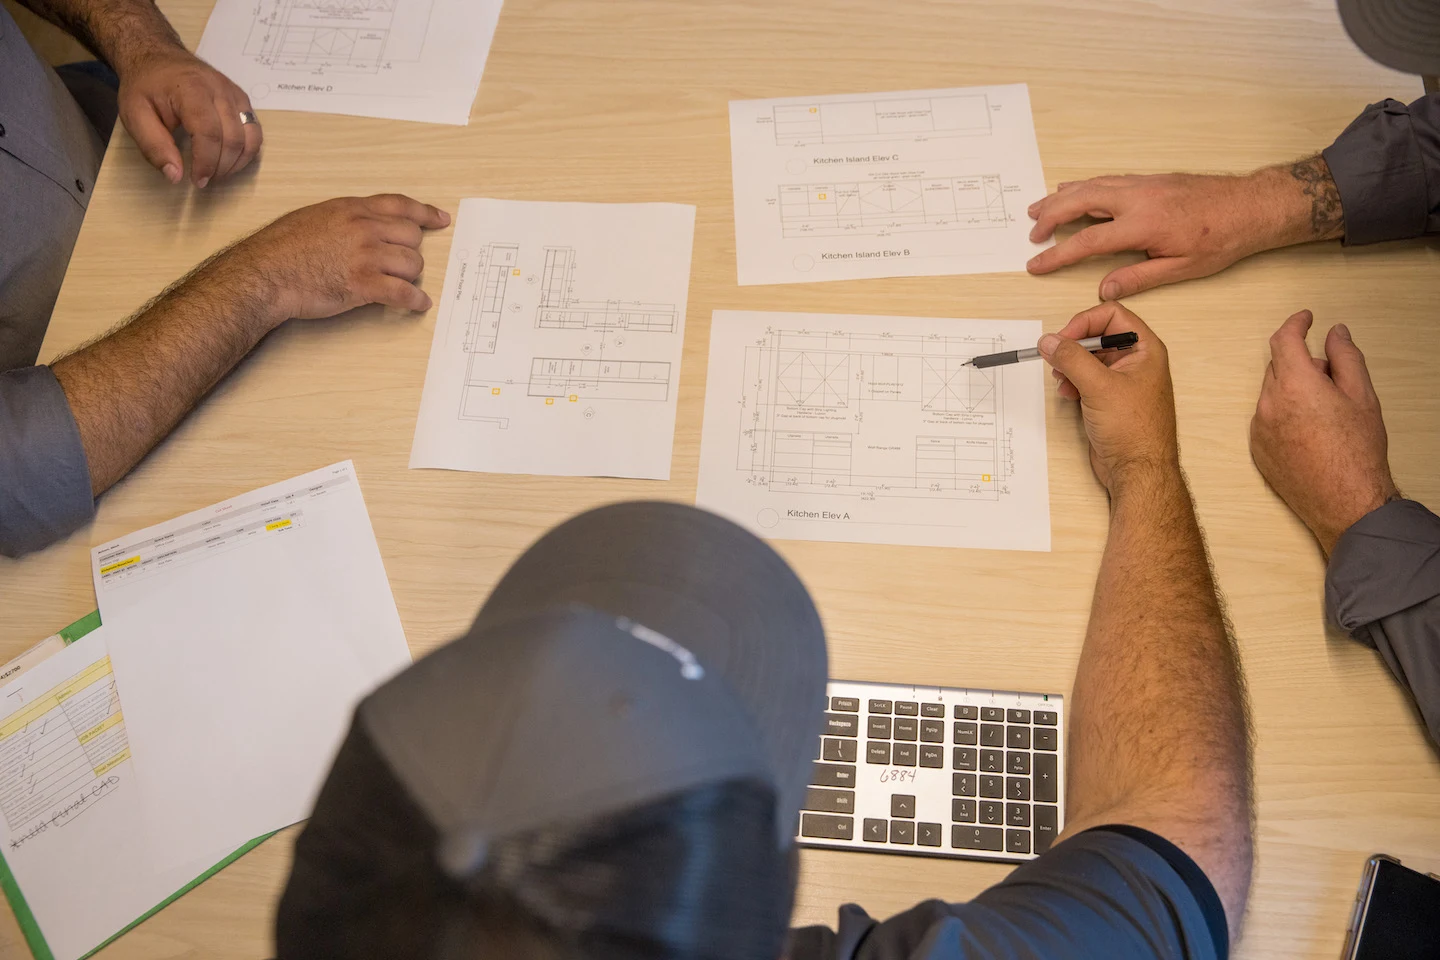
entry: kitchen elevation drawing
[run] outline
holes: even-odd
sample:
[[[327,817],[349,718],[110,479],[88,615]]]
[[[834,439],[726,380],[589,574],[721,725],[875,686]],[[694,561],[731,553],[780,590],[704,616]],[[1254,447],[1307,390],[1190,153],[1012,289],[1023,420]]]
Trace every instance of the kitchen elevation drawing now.
[[[713,321],[697,504],[727,515],[764,537],[1042,550],[1049,550],[1048,495],[1040,364],[976,369],[966,360],[1035,341],[1041,331],[1039,322],[777,314],[717,311]]]
[[[670,204],[578,204],[467,199],[462,202],[439,309],[410,466],[499,472],[668,478],[687,294],[694,207]]]

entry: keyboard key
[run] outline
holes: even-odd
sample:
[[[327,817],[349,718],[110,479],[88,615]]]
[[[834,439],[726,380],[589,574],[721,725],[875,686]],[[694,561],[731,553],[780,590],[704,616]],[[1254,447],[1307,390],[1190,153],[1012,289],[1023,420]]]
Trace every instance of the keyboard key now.
[[[868,700],[868,712],[874,714],[888,714],[892,713],[892,701],[888,700],[874,699]]]
[[[978,741],[978,725],[974,722],[958,721],[953,724],[954,744],[975,745]]]
[[[915,823],[908,821],[891,821],[889,833],[889,843],[896,844],[913,845],[915,841]]]
[[[915,766],[917,762],[917,745],[907,743],[897,743],[893,745],[892,764],[896,766]]]
[[[867,842],[886,843],[888,836],[888,822],[883,819],[866,818],[863,822],[862,839]]]
[[[1034,750],[1055,751],[1058,749],[1058,735],[1056,730],[1050,729],[1036,729],[1034,732]]]
[[[936,847],[942,846],[943,838],[943,828],[942,824],[921,822],[917,824],[917,845]]]
[[[920,720],[920,742],[939,743],[944,743],[944,722],[935,720]]]
[[[921,715],[925,717],[938,718],[945,718],[945,709],[943,703],[924,703],[920,705]]]
[[[980,776],[980,797],[999,799],[1004,797],[1004,778],[1000,776]]]
[[[1006,795],[1009,800],[1030,800],[1031,786],[1030,777],[1008,777],[1006,786],[1007,790]]]
[[[1030,805],[1025,803],[1006,803],[1006,822],[1009,827],[1030,827]]]
[[[1038,754],[1034,754],[1034,800],[1044,803],[1057,803],[1059,779],[1058,758],[1055,754]]]
[[[966,849],[986,851],[1001,851],[1003,847],[1003,832],[1000,828],[984,827],[972,827],[956,825],[952,827],[952,847],[958,849]]]
[[[855,784],[855,770],[854,766],[817,763],[813,763],[810,783],[817,786],[854,788]]]
[[[851,790],[830,790],[811,787],[807,789],[803,809],[811,811],[853,814],[855,810],[855,792]]]
[[[1004,820],[1004,805],[998,802],[988,801],[980,801],[979,806],[978,822],[988,825],[1001,825]]]
[[[953,752],[953,766],[954,770],[975,771],[978,767],[978,751],[972,747],[954,747]]]
[[[1005,831],[1006,835],[1006,851],[1011,853],[1026,854],[1030,853],[1030,844],[1029,831],[1021,829],[1010,829]]]
[[[853,839],[854,818],[846,816],[832,816],[806,813],[801,816],[801,836],[809,838],[847,840]]]
[[[956,720],[979,720],[979,708],[975,706],[956,704],[953,709],[953,715]]]
[[[981,709],[981,719],[988,722],[1003,722],[1005,718],[1005,712],[1003,708],[993,707],[985,707]]]
[[[1028,709],[1007,709],[1007,721],[1012,724],[1019,723],[1023,724],[1031,722],[1031,713]]]
[[[896,701],[894,704],[894,714],[902,716],[916,716],[919,712],[919,703],[912,701]]]
[[[1033,809],[1035,853],[1041,854],[1048,850],[1054,841],[1058,831],[1058,809],[1054,806],[1036,804]]]
[[[911,718],[896,718],[893,724],[893,736],[895,740],[914,742],[918,740],[918,720]]]
[[[1005,742],[1004,726],[997,724],[981,724],[981,742],[982,746],[1003,747]]]
[[[975,823],[977,819],[977,808],[976,801],[972,799],[963,799],[957,798],[952,800],[952,822],[963,823]]]
[[[891,818],[915,818],[915,811],[916,797],[912,795],[895,795],[891,796]]]
[[[1007,761],[1006,772],[1015,775],[1028,775],[1030,771],[1030,754],[1023,752],[1012,752],[1006,754]]]
[[[823,750],[823,760],[856,763],[858,751],[857,741],[825,738]]]
[[[867,736],[871,738],[882,739],[889,739],[891,735],[891,719],[888,717],[872,716],[867,719]]]
[[[1004,751],[986,749],[980,751],[980,771],[987,773],[1004,773]]]
[[[1058,725],[1058,713],[1051,711],[1035,711],[1033,716],[1035,725],[1054,726]]]
[[[926,744],[920,746],[919,755],[919,766],[923,768],[929,768],[944,769],[944,755],[942,746]]]
[[[952,777],[952,792],[953,796],[970,797],[976,797],[978,779],[975,774],[954,773]]]
[[[858,737],[859,729],[859,722],[858,717],[841,714],[827,713],[825,717],[826,724],[825,733],[831,736],[850,737]]]
[[[889,765],[891,756],[891,745],[884,741],[867,741],[866,761],[870,764]]]
[[[848,697],[831,697],[831,710],[838,712],[858,713],[859,709],[859,699]]]
[[[1028,726],[1007,726],[1007,733],[1006,746],[1012,749],[1029,749],[1031,742],[1031,731]]]

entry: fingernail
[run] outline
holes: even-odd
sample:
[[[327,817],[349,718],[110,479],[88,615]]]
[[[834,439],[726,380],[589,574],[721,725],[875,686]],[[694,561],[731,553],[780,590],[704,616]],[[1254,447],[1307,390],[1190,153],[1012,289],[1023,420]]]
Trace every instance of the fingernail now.
[[[1033,271],[1037,264],[1038,256],[1033,258],[1027,262],[1026,267],[1027,271]]]
[[[1120,294],[1120,287],[1117,281],[1110,280],[1102,283],[1100,291],[1102,300],[1113,300],[1118,298]]]
[[[178,166],[172,163],[168,163],[162,168],[162,172],[169,182],[175,184],[179,182],[183,173]]]
[[[433,305],[433,300],[426,294],[422,311],[428,311]]]
[[[1039,206],[1039,201],[1031,204],[1027,209],[1028,214],[1033,220],[1036,216],[1036,213]]]
[[[1340,323],[1335,325],[1334,329],[1337,335],[1348,342],[1352,342],[1352,336],[1347,326],[1343,323]]]
[[[210,181],[210,177],[203,177],[196,181],[196,186],[201,189],[205,188]]]
[[[447,211],[441,210],[440,212],[443,219],[443,224],[448,225],[451,221],[451,216]]]
[[[1057,334],[1045,334],[1040,340],[1038,344],[1038,348],[1041,354],[1046,357],[1052,356],[1055,351],[1060,339]]]

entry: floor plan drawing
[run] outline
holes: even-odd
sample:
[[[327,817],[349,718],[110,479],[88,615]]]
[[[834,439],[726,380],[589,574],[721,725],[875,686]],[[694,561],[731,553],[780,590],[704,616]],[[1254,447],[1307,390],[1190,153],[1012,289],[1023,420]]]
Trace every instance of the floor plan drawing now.
[[[828,183],[778,186],[781,227],[785,237],[826,236],[866,233],[880,236],[920,230],[987,228],[1004,228],[1009,222],[1005,207],[1001,178],[997,174],[959,178],[925,179],[914,176],[853,183]]]
[[[730,102],[730,120],[738,282],[743,285],[1024,270],[1027,261],[1050,244],[1030,243],[1026,208],[1047,193],[1025,85]]]
[[[862,142],[910,137],[916,139],[986,135],[991,132],[990,107],[985,93],[946,96],[851,100],[840,99],[815,102],[775,104],[772,111],[774,138],[777,145],[789,146]]]
[[[216,0],[196,53],[244,89],[258,114],[276,108],[462,125],[467,124],[503,0]]]
[[[1049,549],[1043,406],[1037,364],[978,369],[966,363],[974,356],[1001,351],[1037,338],[1040,324],[1022,321],[969,321],[719,312],[713,323],[697,504],[725,513],[761,535],[779,538]]]
[[[435,331],[410,466],[504,472],[668,478],[695,208],[670,204],[621,205],[548,203],[473,199],[462,202]]]

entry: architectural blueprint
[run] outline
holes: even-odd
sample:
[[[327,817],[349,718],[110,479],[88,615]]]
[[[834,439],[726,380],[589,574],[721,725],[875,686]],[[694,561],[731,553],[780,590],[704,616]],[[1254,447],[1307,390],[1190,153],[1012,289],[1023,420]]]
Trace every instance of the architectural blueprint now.
[[[969,320],[715,311],[712,325],[697,504],[723,514],[766,538],[1034,550],[1050,550],[1042,363],[1027,363],[981,369],[965,365],[970,358],[1034,343],[1042,331],[1039,321]]]
[[[1030,244],[1027,207],[1046,193],[1025,84],[989,87],[730,102],[730,118],[738,273],[740,285],[1024,270],[1025,261],[1049,244]]]
[[[695,210],[689,205],[554,203],[468,199],[461,203],[434,335],[409,466],[498,472],[669,479]]]
[[[197,52],[246,90],[257,113],[273,108],[458,124],[467,123],[503,0],[217,0]]]

